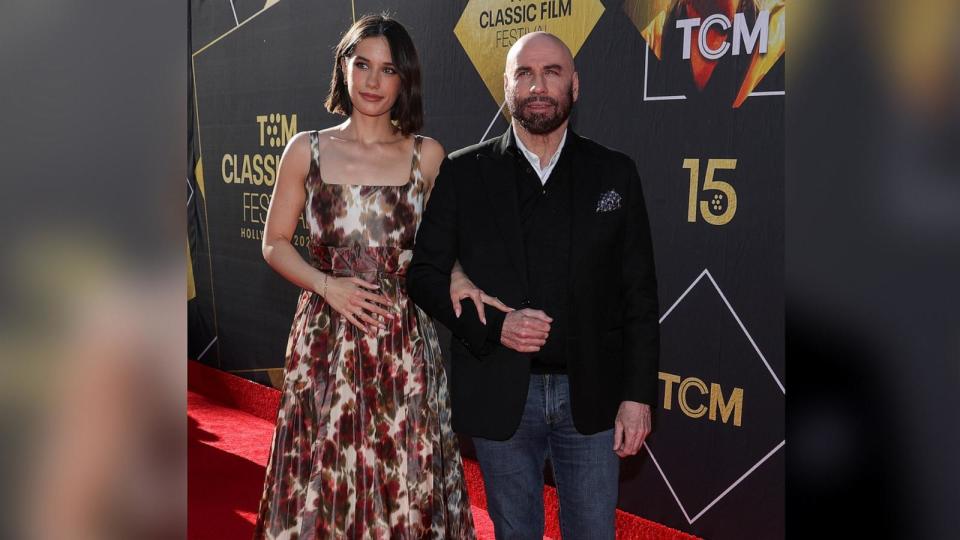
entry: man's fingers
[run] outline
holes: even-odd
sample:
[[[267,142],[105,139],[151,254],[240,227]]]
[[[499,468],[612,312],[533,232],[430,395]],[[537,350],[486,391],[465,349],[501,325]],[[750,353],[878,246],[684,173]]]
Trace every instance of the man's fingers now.
[[[523,321],[521,328],[528,330],[544,333],[548,333],[551,328],[549,324],[542,321],[530,319],[527,319]]]
[[[547,336],[541,336],[517,334],[507,337],[512,341],[523,346],[543,346],[546,342]]]
[[[641,431],[638,435],[636,439],[636,443],[634,453],[639,452],[643,445],[645,439],[647,435],[647,433]]]
[[[535,345],[522,342],[515,341],[511,343],[511,347],[518,352],[529,353],[537,352],[540,350],[540,346]]]
[[[615,421],[614,440],[614,445],[613,450],[618,451],[621,449],[623,441],[623,424],[618,420]]]
[[[540,351],[540,346],[532,344],[522,341],[508,338],[504,340],[504,345],[513,350],[523,353],[531,353]]]
[[[548,337],[548,333],[539,331],[528,330],[524,331],[517,332],[517,337],[522,340],[544,340]]]
[[[644,442],[649,435],[650,433],[650,429],[648,428],[644,428],[639,431],[638,438],[638,450],[640,446],[641,447]]]
[[[629,455],[635,455],[640,449],[645,439],[649,435],[650,431],[648,427],[643,426],[641,421],[640,427],[626,428],[626,450]]]
[[[629,436],[625,451],[629,455],[635,455],[639,449],[640,442],[639,431],[635,431]]]
[[[540,310],[526,309],[524,311],[526,316],[543,321],[549,323],[554,320],[544,312]]]
[[[549,332],[551,327],[550,323],[534,318],[525,316],[522,320],[520,324],[521,328],[532,330],[544,332]]]

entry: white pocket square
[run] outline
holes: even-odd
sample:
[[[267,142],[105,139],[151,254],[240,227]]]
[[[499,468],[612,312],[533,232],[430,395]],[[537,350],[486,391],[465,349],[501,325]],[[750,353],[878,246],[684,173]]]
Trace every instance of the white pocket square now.
[[[596,211],[598,213],[609,212],[621,208],[621,197],[619,193],[614,190],[609,190],[609,191],[602,193],[598,201]]]

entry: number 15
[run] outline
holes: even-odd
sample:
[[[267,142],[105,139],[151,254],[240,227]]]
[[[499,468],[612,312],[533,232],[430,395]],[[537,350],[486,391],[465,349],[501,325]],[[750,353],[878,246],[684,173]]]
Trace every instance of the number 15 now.
[[[737,198],[735,189],[729,183],[714,179],[714,170],[734,170],[737,165],[737,159],[718,159],[710,158],[708,162],[702,191],[712,190],[720,192],[713,195],[710,201],[699,201],[699,210],[704,220],[711,225],[723,225],[731,221],[737,210]],[[700,160],[695,158],[685,158],[683,162],[683,169],[690,169],[690,182],[687,221],[692,223],[696,222],[699,180]],[[718,211],[723,207],[722,202],[726,197],[726,209],[721,213],[714,213],[714,209]]]

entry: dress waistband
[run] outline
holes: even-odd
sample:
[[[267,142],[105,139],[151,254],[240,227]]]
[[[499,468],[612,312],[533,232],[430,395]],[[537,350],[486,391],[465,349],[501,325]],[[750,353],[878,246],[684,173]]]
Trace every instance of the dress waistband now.
[[[368,247],[359,245],[346,247],[337,247],[311,244],[309,248],[311,265],[322,271],[335,276],[357,276],[390,275],[401,277],[405,275],[413,254],[413,250],[390,247]]]

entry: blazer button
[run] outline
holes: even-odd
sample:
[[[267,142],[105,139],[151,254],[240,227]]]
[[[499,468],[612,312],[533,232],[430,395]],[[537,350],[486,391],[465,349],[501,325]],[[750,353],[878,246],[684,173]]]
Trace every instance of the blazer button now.
[[[526,308],[531,306],[532,304],[532,302],[528,299],[523,299],[521,302],[521,307]]]

